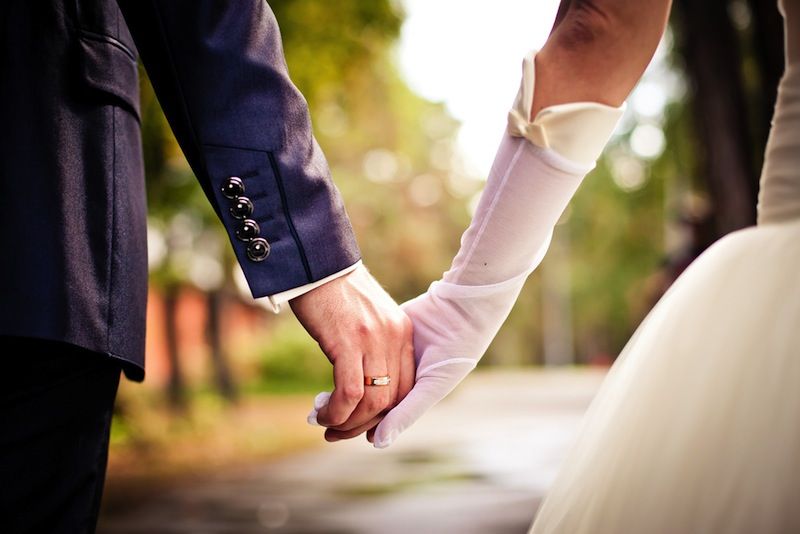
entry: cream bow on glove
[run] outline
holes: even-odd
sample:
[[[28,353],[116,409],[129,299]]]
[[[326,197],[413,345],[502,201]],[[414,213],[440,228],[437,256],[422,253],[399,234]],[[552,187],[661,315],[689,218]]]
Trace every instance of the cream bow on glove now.
[[[585,175],[592,169],[624,110],[590,102],[559,105],[544,109],[530,122],[534,83],[534,53],[523,60],[523,76],[521,88],[508,118],[508,133],[503,137],[473,220],[461,239],[461,246],[449,270],[423,294],[402,306],[413,322],[417,369],[415,387],[378,425],[374,438],[375,447],[385,448],[424,413],[454,389],[477,364],[510,312],[528,276],[538,265],[546,253],[556,223]]]

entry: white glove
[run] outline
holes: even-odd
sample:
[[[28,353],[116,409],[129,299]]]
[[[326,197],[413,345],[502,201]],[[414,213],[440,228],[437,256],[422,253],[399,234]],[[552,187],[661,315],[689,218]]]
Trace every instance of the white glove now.
[[[449,270],[423,294],[402,306],[414,324],[414,339],[417,368],[415,387],[378,425],[374,438],[375,447],[385,448],[424,413],[455,388],[477,364],[508,315],[526,279],[544,257],[555,225],[585,175],[591,170],[624,110],[595,103],[572,103],[545,108],[530,122],[534,82],[534,53],[523,60],[523,80],[515,104],[508,117],[508,132],[502,140],[474,218],[461,240],[461,247]]]

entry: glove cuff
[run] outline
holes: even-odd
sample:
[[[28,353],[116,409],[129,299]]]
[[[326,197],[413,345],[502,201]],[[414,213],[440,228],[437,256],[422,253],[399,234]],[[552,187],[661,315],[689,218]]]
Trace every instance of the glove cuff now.
[[[593,166],[607,143],[624,111],[626,106],[614,107],[594,102],[578,102],[555,105],[542,109],[531,122],[530,118],[533,101],[535,81],[535,59],[536,51],[531,51],[523,60],[523,73],[520,88],[511,111],[508,115],[508,131],[511,136],[527,138],[534,145],[544,148],[549,148],[566,158],[572,161]]]

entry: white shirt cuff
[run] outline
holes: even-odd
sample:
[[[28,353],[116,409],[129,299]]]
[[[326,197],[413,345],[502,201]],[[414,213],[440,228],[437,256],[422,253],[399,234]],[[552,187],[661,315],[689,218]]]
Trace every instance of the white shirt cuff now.
[[[272,296],[264,297],[269,303],[273,312],[277,314],[281,311],[282,305],[292,299],[300,296],[335,279],[345,275],[353,271],[361,265],[363,261],[359,260],[354,264],[342,270],[315,282],[287,290]]]

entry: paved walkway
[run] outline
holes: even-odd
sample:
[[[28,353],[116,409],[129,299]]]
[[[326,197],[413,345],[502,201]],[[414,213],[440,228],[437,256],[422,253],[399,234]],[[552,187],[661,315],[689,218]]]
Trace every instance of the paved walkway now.
[[[99,534],[168,533],[217,534],[227,533],[354,534],[525,533],[545,490],[557,471],[583,413],[604,375],[601,371],[556,370],[552,371],[475,372],[456,392],[400,438],[394,446],[382,451],[373,449],[361,440],[341,442],[268,464],[220,474],[185,487],[158,492],[132,508],[101,520]]]

